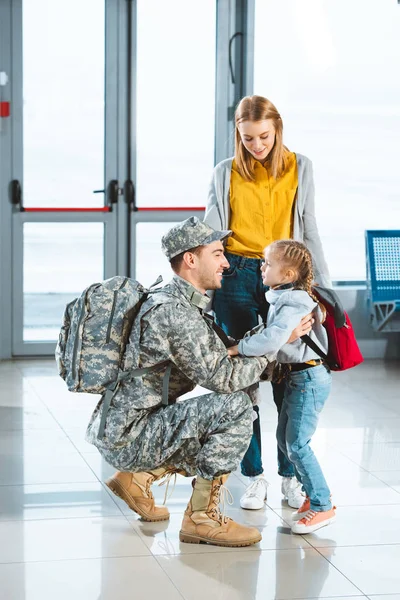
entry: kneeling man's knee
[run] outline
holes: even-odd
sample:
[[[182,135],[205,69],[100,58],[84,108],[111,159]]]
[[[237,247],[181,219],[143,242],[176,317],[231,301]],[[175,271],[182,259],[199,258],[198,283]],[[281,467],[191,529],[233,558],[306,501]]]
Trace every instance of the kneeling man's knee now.
[[[249,396],[245,391],[241,390],[228,395],[227,399],[229,404],[230,410],[235,412],[236,414],[247,413],[252,414],[252,404],[251,400]]]

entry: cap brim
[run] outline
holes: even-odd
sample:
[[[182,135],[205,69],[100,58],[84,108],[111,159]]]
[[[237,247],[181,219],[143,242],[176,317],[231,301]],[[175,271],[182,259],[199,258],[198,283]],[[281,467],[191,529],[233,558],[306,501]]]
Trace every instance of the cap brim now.
[[[224,230],[222,231],[215,231],[206,238],[203,240],[202,245],[207,245],[215,241],[222,241],[231,236],[233,231],[229,230]]]

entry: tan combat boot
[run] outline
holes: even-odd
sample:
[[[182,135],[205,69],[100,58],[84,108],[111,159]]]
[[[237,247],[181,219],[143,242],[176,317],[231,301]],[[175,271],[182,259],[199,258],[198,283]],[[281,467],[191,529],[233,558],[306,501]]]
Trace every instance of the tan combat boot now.
[[[251,545],[261,541],[261,535],[258,529],[241,525],[229,518],[222,515],[219,508],[221,489],[229,475],[224,475],[211,481],[197,477],[192,495],[184,516],[180,533],[180,541],[188,543],[198,543],[202,542],[227,547],[238,547]]]
[[[129,507],[138,514],[146,521],[159,521],[168,520],[170,515],[167,507],[163,506],[156,506],[154,498],[150,488],[153,483],[165,475],[171,473],[170,469],[162,467],[151,471],[135,473],[117,471],[111,478],[106,481],[106,484],[112,492],[126,502]]]

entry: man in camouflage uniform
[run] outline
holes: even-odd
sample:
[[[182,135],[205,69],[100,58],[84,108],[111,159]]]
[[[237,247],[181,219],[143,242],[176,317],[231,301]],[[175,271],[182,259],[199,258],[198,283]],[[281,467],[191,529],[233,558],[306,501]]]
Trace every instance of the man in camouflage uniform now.
[[[259,381],[268,366],[268,357],[228,357],[225,346],[204,311],[209,301],[206,290],[220,288],[223,270],[229,266],[224,254],[223,240],[230,235],[230,231],[215,231],[194,216],[168,230],[162,240],[162,247],[175,273],[171,282],[162,288],[154,291],[144,303],[133,325],[123,367],[127,370],[134,366],[147,367],[164,362],[163,368],[122,383],[114,396],[107,414],[103,436],[99,436],[102,400],[95,410],[87,429],[87,440],[96,445],[106,461],[119,470],[107,483],[111,490],[126,501],[129,506],[145,520],[156,521],[169,519],[167,507],[156,507],[150,487],[153,482],[170,473],[179,472],[188,476],[197,475],[192,496],[185,514],[180,535],[181,541],[196,543],[201,541],[224,546],[244,546],[259,542],[262,537],[257,529],[240,525],[222,516],[218,508],[221,487],[231,472],[235,470],[249,445],[252,433],[252,406],[245,388]],[[207,395],[176,402],[179,397],[193,389],[197,384],[213,391]],[[162,404],[163,389],[166,360],[170,361],[170,374],[167,406]]]

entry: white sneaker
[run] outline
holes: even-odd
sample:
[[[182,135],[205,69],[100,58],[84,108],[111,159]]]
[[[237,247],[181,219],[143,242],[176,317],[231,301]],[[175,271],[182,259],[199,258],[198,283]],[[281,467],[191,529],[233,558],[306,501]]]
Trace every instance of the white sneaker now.
[[[241,508],[251,510],[256,510],[260,509],[264,507],[267,496],[267,492],[268,482],[262,477],[260,477],[251,482],[243,495],[240,499],[240,504]]]
[[[305,499],[305,495],[302,489],[302,484],[298,481],[296,477],[283,477],[282,479],[281,490],[285,500],[287,500],[289,506],[296,509],[300,508],[303,504]]]

